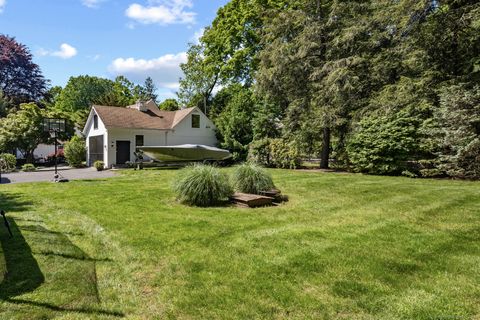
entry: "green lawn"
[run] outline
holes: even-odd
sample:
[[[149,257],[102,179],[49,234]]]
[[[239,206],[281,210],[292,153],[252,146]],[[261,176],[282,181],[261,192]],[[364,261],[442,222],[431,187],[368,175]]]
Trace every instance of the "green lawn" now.
[[[272,170],[275,182],[291,200],[282,206],[257,209],[243,209],[232,207],[210,208],[191,208],[176,203],[170,187],[176,171],[151,170],[140,172],[126,172],[120,177],[98,181],[78,181],[65,184],[39,183],[0,186],[0,207],[7,209],[16,239],[9,239],[5,229],[0,224],[0,319],[90,319],[103,318],[162,319],[468,319],[480,317],[480,183],[367,176],[360,175]]]

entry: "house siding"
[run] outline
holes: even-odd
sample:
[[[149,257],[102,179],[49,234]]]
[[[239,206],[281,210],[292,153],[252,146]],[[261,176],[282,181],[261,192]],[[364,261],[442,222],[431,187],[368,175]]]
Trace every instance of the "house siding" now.
[[[159,130],[137,129],[114,128],[110,128],[108,131],[109,140],[108,141],[108,157],[109,161],[105,162],[109,167],[116,164],[116,141],[130,141],[130,157],[131,161],[135,161],[134,151],[135,153],[135,135],[144,135],[144,144],[147,146],[163,146],[167,144],[165,143],[167,131]]]
[[[87,164],[91,166],[93,163],[92,164],[90,158],[89,141],[90,137],[99,136],[103,136],[103,143],[104,141],[103,150],[103,162],[106,164],[110,163],[109,162],[107,149],[108,133],[107,129],[99,116],[98,121],[98,127],[96,130],[93,126],[93,115],[91,121],[88,121],[86,129],[84,132],[87,132],[86,138],[87,158]]]
[[[168,145],[193,144],[199,144],[211,146],[216,146],[218,142],[216,138],[215,131],[215,127],[212,121],[206,117],[203,113],[198,111],[198,109],[195,109],[179,123],[175,127],[172,133],[169,134],[168,141]],[[192,114],[196,114],[200,115],[200,128],[192,128],[191,124],[192,122]]]

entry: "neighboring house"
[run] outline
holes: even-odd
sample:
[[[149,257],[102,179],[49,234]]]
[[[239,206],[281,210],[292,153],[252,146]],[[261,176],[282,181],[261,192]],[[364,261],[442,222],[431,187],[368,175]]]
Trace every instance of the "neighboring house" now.
[[[43,144],[39,144],[35,150],[34,151],[34,158],[36,161],[41,162],[47,158],[47,157],[55,154],[55,149],[54,145]],[[16,151],[16,155],[17,159],[25,159],[24,155],[21,151],[17,149]],[[59,142],[58,149],[58,150],[62,150],[63,148],[63,142]]]
[[[86,138],[87,152],[87,164],[91,165],[98,160],[103,161],[106,167],[124,164],[135,159],[134,153],[139,146],[158,146],[188,144],[199,144],[213,146],[217,144],[214,124],[200,109],[195,107],[174,111],[163,111],[151,100],[147,102],[141,102],[125,108],[93,105],[83,131]]]

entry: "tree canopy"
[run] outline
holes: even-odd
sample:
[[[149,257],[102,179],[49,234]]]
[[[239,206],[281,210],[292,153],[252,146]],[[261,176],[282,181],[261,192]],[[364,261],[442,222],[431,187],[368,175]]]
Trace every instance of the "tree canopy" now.
[[[377,1],[303,0],[270,1],[266,0],[232,0],[218,11],[216,18],[188,53],[188,66],[196,72],[186,72],[180,89],[190,93],[183,96],[185,103],[194,103],[201,97],[216,125],[223,145],[243,152],[254,142],[266,138],[279,138],[299,149],[304,158],[317,157],[321,159],[321,167],[328,168],[332,159],[337,167],[379,174],[405,174],[411,176],[449,175],[459,177],[478,177],[477,119],[480,115],[476,107],[480,72],[480,2],[472,0]],[[229,91],[238,84],[251,93],[242,93],[242,97],[255,96],[255,103],[239,102]],[[254,129],[240,133],[236,130],[247,126],[233,123],[240,119]],[[215,87],[224,88],[214,95]]]
[[[4,96],[12,100],[15,105],[26,102],[37,101],[43,97],[47,90],[48,82],[44,77],[39,66],[32,61],[32,55],[26,46],[17,42],[15,38],[0,34],[0,90]]]
[[[166,99],[158,105],[159,107],[159,109],[166,111],[175,111],[180,109],[180,106],[177,100],[172,98],[168,98],[170,99]]]
[[[67,84],[55,97],[54,109],[66,115],[79,127],[83,127],[91,107],[94,104],[123,107],[133,104],[138,100],[146,100],[152,98],[152,95],[145,96],[145,88],[140,86],[136,85],[123,76],[116,77],[114,81],[107,79],[91,76],[79,76],[70,78]],[[155,90],[152,87],[148,90]]]
[[[33,152],[40,143],[52,143],[52,140],[48,132],[44,132],[42,124],[44,118],[49,117],[58,117],[58,114],[53,114],[41,108],[36,103],[30,103],[26,104],[21,104],[18,111],[10,113],[4,118],[0,118],[0,150],[6,151],[18,149],[24,156],[27,162],[33,162]],[[73,126],[67,125],[67,131],[58,137],[61,139],[68,139],[73,133]]]

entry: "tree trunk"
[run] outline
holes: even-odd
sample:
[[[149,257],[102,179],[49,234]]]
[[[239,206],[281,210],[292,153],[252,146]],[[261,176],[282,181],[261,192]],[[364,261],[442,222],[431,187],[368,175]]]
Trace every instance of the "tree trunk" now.
[[[328,169],[329,167],[330,146],[331,131],[329,127],[324,127],[323,130],[323,135],[322,148],[321,157],[320,168],[323,169]]]
[[[207,101],[208,99],[207,94],[204,94],[204,102],[203,100],[204,107],[204,111],[205,115],[209,116],[207,114]]]
[[[343,125],[339,127],[338,132],[338,142],[337,146],[335,150],[336,156],[335,161],[340,163],[342,165],[346,165],[347,159],[345,147],[345,143],[347,131],[347,125]]]

